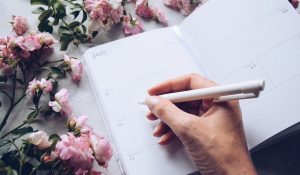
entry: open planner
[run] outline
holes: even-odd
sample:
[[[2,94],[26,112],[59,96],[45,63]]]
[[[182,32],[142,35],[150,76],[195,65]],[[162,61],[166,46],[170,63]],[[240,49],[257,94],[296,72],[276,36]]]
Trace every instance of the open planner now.
[[[258,79],[266,80],[266,88],[258,99],[247,100],[241,101],[243,119],[248,147],[251,149],[300,121],[300,16],[286,0],[211,0],[199,8],[177,26],[159,29],[112,42],[89,49],[84,53],[84,61],[90,82],[99,107],[103,113],[103,119],[109,131],[115,150],[114,150],[125,175],[186,175],[198,171],[178,141],[166,146],[157,145],[158,139],[151,135],[156,122],[148,121],[145,116],[148,110],[145,106],[136,103],[147,96],[147,89],[165,80],[189,73],[198,73],[222,84]]]

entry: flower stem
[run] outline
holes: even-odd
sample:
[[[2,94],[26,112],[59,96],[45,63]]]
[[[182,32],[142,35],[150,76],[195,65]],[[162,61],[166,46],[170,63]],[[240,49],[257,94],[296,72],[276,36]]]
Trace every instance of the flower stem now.
[[[7,133],[1,137],[1,139],[5,138],[7,136],[11,133],[20,128],[30,123],[26,121],[25,122],[21,124],[12,130]]]

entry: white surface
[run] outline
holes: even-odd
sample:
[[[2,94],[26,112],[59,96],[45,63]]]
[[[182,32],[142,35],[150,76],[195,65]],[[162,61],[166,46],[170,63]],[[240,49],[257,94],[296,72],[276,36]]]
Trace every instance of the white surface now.
[[[70,100],[75,116],[85,115],[89,115],[89,123],[97,133],[106,133],[101,117],[100,113],[97,108],[96,103],[85,73],[84,72],[81,82],[76,86],[70,79],[66,79],[61,82],[59,87],[67,87],[71,94],[70,96]],[[13,34],[12,33],[12,29],[9,23],[12,15],[20,15],[28,17],[31,29],[36,29],[38,22],[37,15],[30,12],[39,6],[30,6],[30,0],[12,0],[6,1],[0,0],[0,35],[1,37]],[[105,34],[107,35],[98,36],[94,44],[86,45],[81,45],[77,48],[71,45],[66,53],[77,58],[82,58],[83,53],[89,48],[94,46],[124,37],[121,28],[116,28],[113,32]],[[25,99],[23,104],[19,104],[19,106],[12,114],[8,121],[7,126],[3,131],[4,134],[9,128],[13,128],[16,125],[20,124],[28,113],[29,106]],[[67,119],[52,119],[50,118],[36,125],[36,128],[40,128],[46,130],[50,133],[63,133],[66,131],[61,128],[65,128],[64,123]],[[169,25],[178,24],[185,17],[178,12],[167,8],[166,8],[160,0],[151,0],[150,4],[164,9],[165,12],[169,20]],[[114,158],[109,164],[108,174],[119,175],[118,168]],[[153,21],[142,21],[146,30],[163,27],[159,24],[157,24]],[[55,48],[55,52],[50,58],[58,59],[62,58],[63,52],[59,52],[59,43]],[[7,106],[3,100],[3,105],[0,109],[1,116],[2,116]],[[134,15],[132,4],[127,7]]]
[[[194,72],[203,73],[204,67],[206,76],[223,83],[236,82],[260,78],[266,80],[266,90],[259,99],[245,101],[242,106],[247,142],[250,149],[258,144],[299,121],[299,107],[300,102],[298,98],[289,98],[293,96],[300,96],[299,86],[300,72],[299,68],[300,64],[299,58],[300,54],[300,17],[286,0],[270,0],[260,1],[236,0],[216,1],[212,0],[205,5],[185,20],[180,26],[183,38],[178,38],[172,28],[157,30],[93,48],[84,53],[94,87],[95,93],[98,98],[104,111],[113,136],[118,146],[118,150],[129,175],[150,174],[173,174],[180,175],[192,172],[192,168],[187,166],[184,155],[171,158],[165,155],[166,150],[158,146],[155,139],[150,137],[152,129],[151,124],[142,118],[146,113],[145,107],[138,105],[137,101],[145,96],[148,88],[162,81],[178,75]],[[163,172],[154,168],[160,166],[166,167]],[[250,13],[255,10],[256,14]],[[194,51],[192,55],[190,51]]]

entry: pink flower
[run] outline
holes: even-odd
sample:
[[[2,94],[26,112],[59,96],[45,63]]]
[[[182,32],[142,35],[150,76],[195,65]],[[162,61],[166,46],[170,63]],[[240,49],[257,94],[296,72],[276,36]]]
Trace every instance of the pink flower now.
[[[42,150],[50,147],[52,143],[48,140],[49,138],[47,134],[48,133],[44,133],[46,132],[39,130],[41,131],[35,132],[33,133],[28,136],[27,140],[31,143],[37,146],[38,149]]]
[[[61,138],[62,140],[57,143],[55,150],[56,153],[60,159],[68,161],[69,164],[73,167],[75,171],[84,172],[86,171],[84,170],[89,170],[92,168],[94,159],[92,149],[88,146],[90,146],[89,138],[84,136],[76,137],[73,134],[69,133],[66,135],[62,135]]]
[[[8,76],[12,74],[13,72],[13,67],[11,65],[4,63],[2,58],[0,58],[0,76]]]
[[[135,10],[136,14],[142,17],[149,18],[153,17],[153,15],[152,11],[149,7],[148,4],[148,0],[137,0],[136,2],[136,6]]]
[[[124,12],[123,6],[117,6],[117,7],[112,9],[111,13],[111,17],[114,23],[118,23],[121,22],[121,18],[123,17],[123,10]]]
[[[16,34],[20,36],[21,35],[23,35],[26,31],[27,33],[28,27],[28,23],[27,18],[20,16],[13,16],[13,17],[12,23],[13,29],[16,33]]]
[[[37,34],[38,39],[41,45],[47,46],[50,47],[54,44],[57,43],[57,42],[50,33],[45,32]]]
[[[78,59],[70,58],[68,55],[64,54],[64,63],[68,65],[68,66],[71,70],[72,75],[72,79],[76,82],[79,82],[81,78],[83,71],[83,66],[80,60]]]
[[[39,87],[44,93],[52,91],[53,86],[52,85],[51,81],[47,80],[43,78],[42,77],[41,81],[38,82],[39,86]]]
[[[191,4],[190,0],[182,0],[182,6],[181,13],[186,16],[190,14],[193,10],[191,6]]]
[[[27,86],[26,94],[29,99],[33,99],[31,98],[36,94],[37,90],[41,90],[44,92],[42,93],[47,93],[51,91],[52,91],[53,86],[52,85],[51,81],[47,80],[43,78],[42,77],[41,81],[36,81],[38,80],[34,79],[30,82],[29,83],[28,88]]]
[[[26,91],[26,94],[29,99],[33,99],[32,98],[35,94],[36,92],[39,88],[39,81],[38,81],[35,79],[34,78],[31,82],[30,81]]]
[[[163,0],[164,4],[169,7],[176,10],[180,10],[182,14],[186,16],[190,14],[198,5],[202,3],[201,0],[192,1],[190,0]]]
[[[39,39],[36,35],[29,35],[25,37],[22,36],[17,38],[16,40],[16,44],[22,49],[26,51],[32,51],[40,49],[42,45],[40,44]]]
[[[298,8],[299,4],[299,0],[289,0],[291,4],[292,4],[294,8]]]
[[[157,8],[153,8],[152,10],[155,21],[156,20],[161,23],[165,25],[167,25],[168,21],[163,11]]]
[[[91,143],[94,153],[96,159],[99,165],[104,166],[106,168],[108,166],[108,162],[111,158],[113,154],[113,153],[112,149],[108,141],[103,137],[98,136],[95,134],[93,134],[90,139],[91,139]]]
[[[140,33],[143,31],[143,27],[139,20],[138,19],[134,19],[131,17],[125,16],[124,19],[124,33],[128,35],[132,35]]]
[[[169,7],[177,10],[182,8],[182,2],[181,1],[183,0],[163,0],[164,4]]]
[[[72,114],[72,110],[68,100],[69,94],[67,89],[61,89],[60,91],[55,94],[55,101],[51,101],[49,102],[49,106],[52,107],[53,111],[58,112],[60,112],[66,115],[66,116],[70,116]]]

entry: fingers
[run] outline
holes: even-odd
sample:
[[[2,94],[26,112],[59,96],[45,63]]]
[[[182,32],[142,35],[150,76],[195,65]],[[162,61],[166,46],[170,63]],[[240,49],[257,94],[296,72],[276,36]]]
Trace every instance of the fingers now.
[[[176,137],[173,131],[169,130],[167,133],[161,136],[158,143],[162,145],[165,145],[169,143]]]
[[[210,87],[215,85],[215,83],[197,74],[188,74],[190,75],[186,75],[175,78],[164,82],[153,87],[148,90],[148,93],[151,95],[158,95],[166,93],[181,91],[193,89],[196,89]]]
[[[160,97],[150,96],[151,97],[147,97],[145,102],[151,112],[158,118],[168,125],[175,133],[181,129],[182,124],[189,120],[193,115],[187,113],[179,109],[179,108],[169,101]]]

